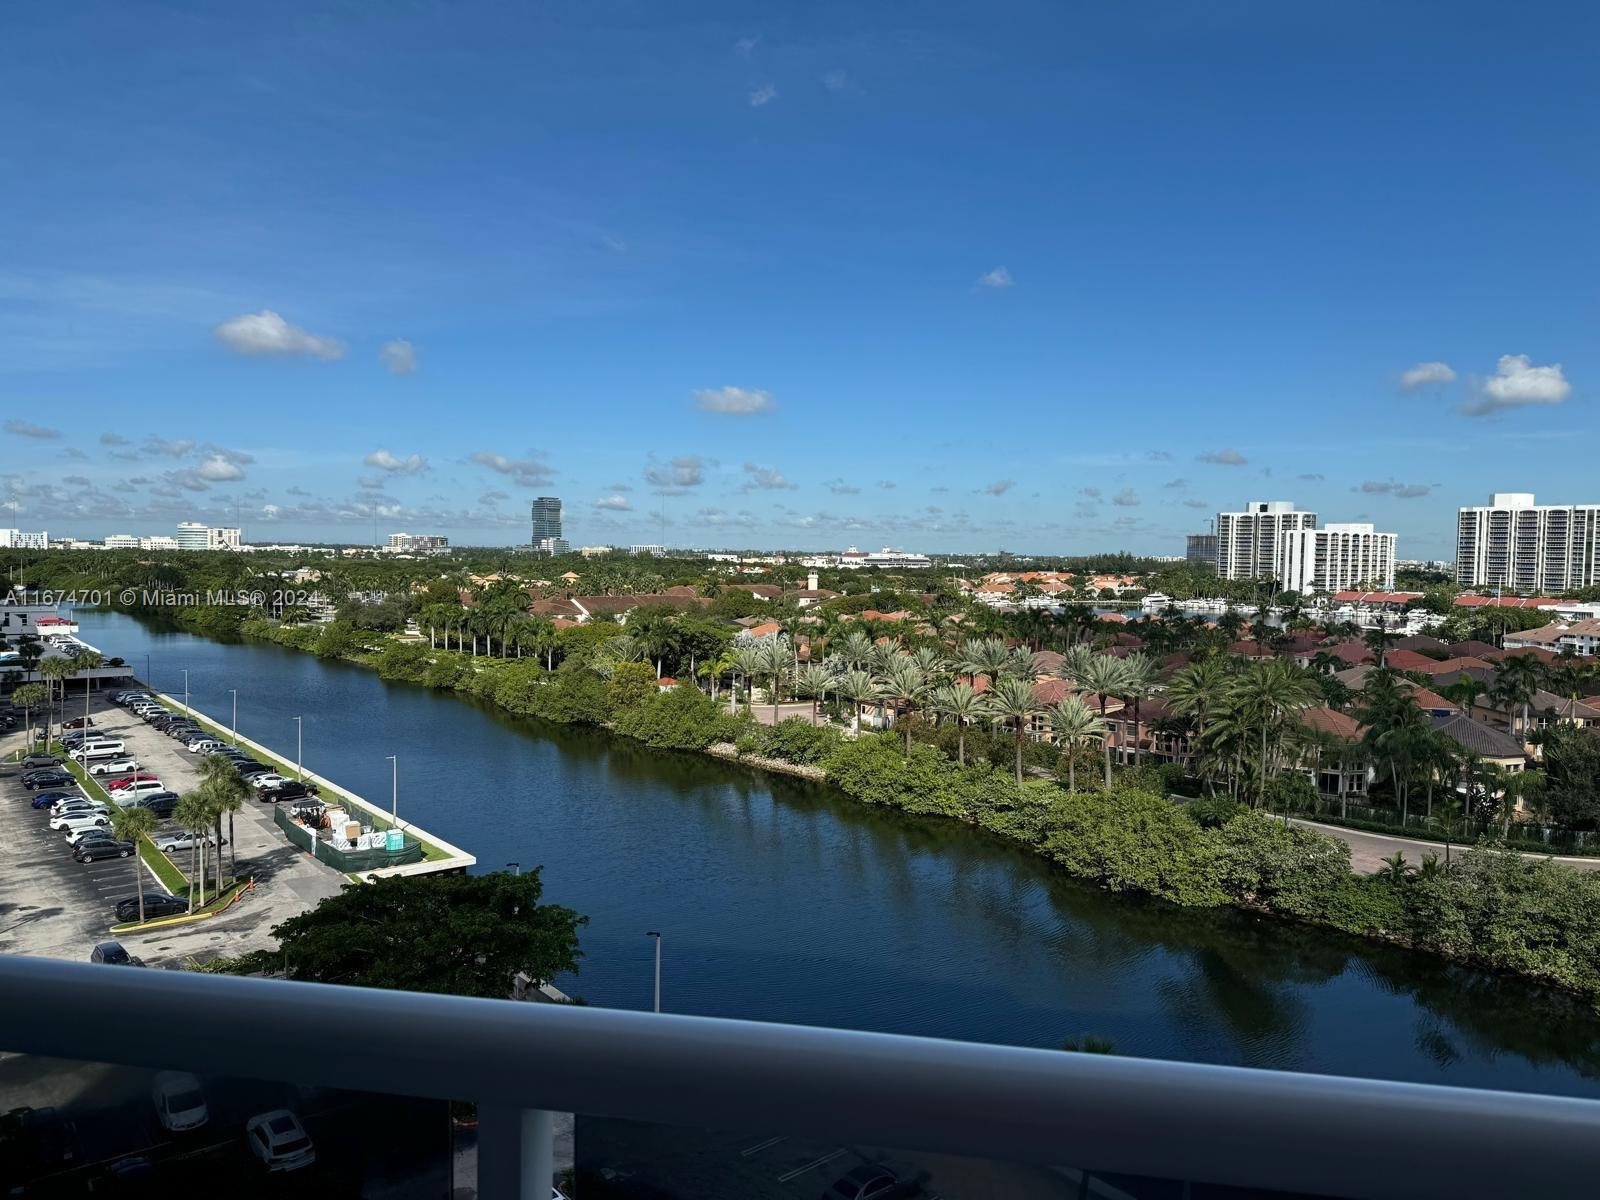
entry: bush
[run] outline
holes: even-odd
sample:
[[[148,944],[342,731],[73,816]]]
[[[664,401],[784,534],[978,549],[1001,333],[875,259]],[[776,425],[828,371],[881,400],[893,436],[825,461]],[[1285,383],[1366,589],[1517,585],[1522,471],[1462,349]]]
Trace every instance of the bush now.
[[[1183,806],[1183,811],[1197,824],[1203,828],[1220,828],[1236,817],[1247,811],[1245,806],[1225,795],[1203,796],[1192,800]]]
[[[1058,799],[1050,816],[1051,828],[1044,840],[1044,853],[1070,873],[1115,891],[1137,890],[1188,906],[1215,906],[1227,899],[1218,884],[1213,836],[1200,830],[1163,796],[1141,791],[1119,791],[1110,793],[1069,793]]]
[[[812,725],[806,718],[790,717],[770,727],[761,727],[755,735],[762,756],[782,759],[795,764],[818,764],[830,756],[842,743],[842,735],[837,729],[826,725]]]
[[[382,679],[394,681],[419,682],[428,669],[427,650],[418,644],[391,641],[386,643],[376,657],[374,665]]]
[[[632,662],[620,662],[615,665],[607,686],[608,696],[613,713],[619,713],[647,702],[659,692],[658,682],[654,670],[644,663]]]
[[[736,735],[736,722],[725,713],[719,705],[695,687],[686,684],[664,692],[658,692],[644,702],[618,715],[617,730],[652,746],[677,749],[702,749],[710,744]]]
[[[1350,873],[1350,850],[1345,843],[1329,835],[1285,823],[1257,812],[1244,812],[1230,820],[1218,833],[1219,883],[1233,899],[1263,904],[1294,915],[1309,917],[1319,916],[1326,907],[1329,895]]]
[[[901,809],[908,812],[950,816],[968,815],[952,767],[936,749],[915,743],[909,756],[903,754],[900,739],[891,733],[864,737],[840,745],[826,758],[828,778],[846,792],[864,803]]]

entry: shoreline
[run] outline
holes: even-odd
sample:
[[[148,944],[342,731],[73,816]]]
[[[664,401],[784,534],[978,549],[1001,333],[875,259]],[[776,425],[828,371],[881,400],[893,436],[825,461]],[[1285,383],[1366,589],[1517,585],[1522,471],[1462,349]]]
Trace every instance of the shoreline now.
[[[1380,927],[1352,928],[1338,924],[1327,915],[1286,912],[1252,900],[1227,899],[1220,903],[1196,906],[1165,900],[1178,907],[1226,908],[1257,916],[1269,916],[1295,924],[1314,926],[1334,933],[1358,937],[1377,944],[1398,948],[1493,975],[1514,978],[1592,1003],[1600,1010],[1600,992],[1542,975],[1528,973],[1470,956],[1451,953],[1446,949],[1417,944],[1409,935]],[[833,782],[821,766],[795,763],[753,754],[740,754],[733,744],[723,741],[687,750],[726,762],[829,786],[838,791],[842,799],[876,808]],[[525,717],[498,701],[492,693],[485,694],[460,688],[435,686],[422,681],[387,679],[372,658],[383,651],[363,647],[355,653],[343,652],[325,657],[314,650],[270,636],[261,636],[242,626],[238,631],[239,639],[334,659],[375,672],[386,683],[405,682],[437,692],[471,696],[513,717]],[[1064,874],[1112,895],[1124,890],[1074,873],[1042,852],[1040,846],[983,825],[977,818],[950,817],[952,821],[985,831],[1033,855]],[[613,723],[578,720],[552,722],[559,725],[593,727],[618,736],[628,736]],[[460,651],[426,647],[430,653],[449,655],[480,677],[483,669]],[[1365,882],[1372,877],[1350,870],[1348,879]],[[1564,865],[1555,855],[1548,860],[1572,873],[1580,868]],[[937,816],[943,814],[900,810],[911,816]],[[208,634],[180,626],[182,631],[213,640]],[[1136,887],[1132,890],[1156,900],[1166,899]],[[384,645],[396,644],[388,634],[376,634]],[[628,739],[645,748],[657,748],[642,740],[632,737]],[[518,661],[482,656],[490,663]],[[1462,846],[1464,853],[1477,847]]]

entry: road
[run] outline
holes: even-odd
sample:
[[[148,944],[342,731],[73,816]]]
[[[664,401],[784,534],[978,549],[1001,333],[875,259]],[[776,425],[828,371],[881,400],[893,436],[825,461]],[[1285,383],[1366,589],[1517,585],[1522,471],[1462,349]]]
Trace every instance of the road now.
[[[1425,854],[1437,854],[1442,858],[1446,849],[1443,843],[1358,830],[1291,817],[1293,824],[1328,834],[1345,842],[1351,849],[1352,869],[1359,873],[1372,874],[1385,867],[1385,860],[1398,852],[1403,854],[1410,864],[1417,865]],[[1529,852],[1520,852],[1525,859],[1536,860],[1549,858],[1580,870],[1591,871],[1600,869],[1600,859],[1541,855]],[[1462,843],[1454,843],[1457,853],[1462,847]]]

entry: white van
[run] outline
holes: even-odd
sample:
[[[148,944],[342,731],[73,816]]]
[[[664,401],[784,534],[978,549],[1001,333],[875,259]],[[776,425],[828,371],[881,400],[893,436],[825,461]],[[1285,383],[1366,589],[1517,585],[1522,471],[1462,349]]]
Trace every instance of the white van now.
[[[125,745],[122,740],[111,738],[91,738],[86,740],[80,748],[72,752],[72,757],[79,762],[118,756],[125,753]]]
[[[168,790],[160,780],[137,780],[111,792],[112,799],[120,807],[128,807],[130,803],[137,798]]]

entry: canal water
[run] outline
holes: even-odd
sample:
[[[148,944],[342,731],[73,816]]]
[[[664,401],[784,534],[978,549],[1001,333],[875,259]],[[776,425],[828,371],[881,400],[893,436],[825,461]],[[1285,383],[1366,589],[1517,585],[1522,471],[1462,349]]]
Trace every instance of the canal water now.
[[[1557,993],[1317,929],[1231,912],[1193,912],[1099,892],[1063,878],[1040,861],[961,825],[867,810],[829,789],[691,755],[655,751],[602,732],[520,720],[452,696],[384,682],[369,670],[270,645],[218,643],[114,613],[80,613],[84,638],[109,656],[122,656],[163,691],[188,694],[195,706],[226,723],[236,687],[240,731],[293,760],[296,716],[303,716],[305,765],[381,804],[390,796],[390,754],[399,755],[400,813],[476,855],[481,869],[542,866],[546,898],[588,914],[581,973],[559,983],[597,1006],[648,1008],[652,994],[652,929],[664,931],[663,1008],[676,1012],[860,1028],[1038,1047],[1093,1034],[1129,1055],[1600,1097],[1600,1016]]]

